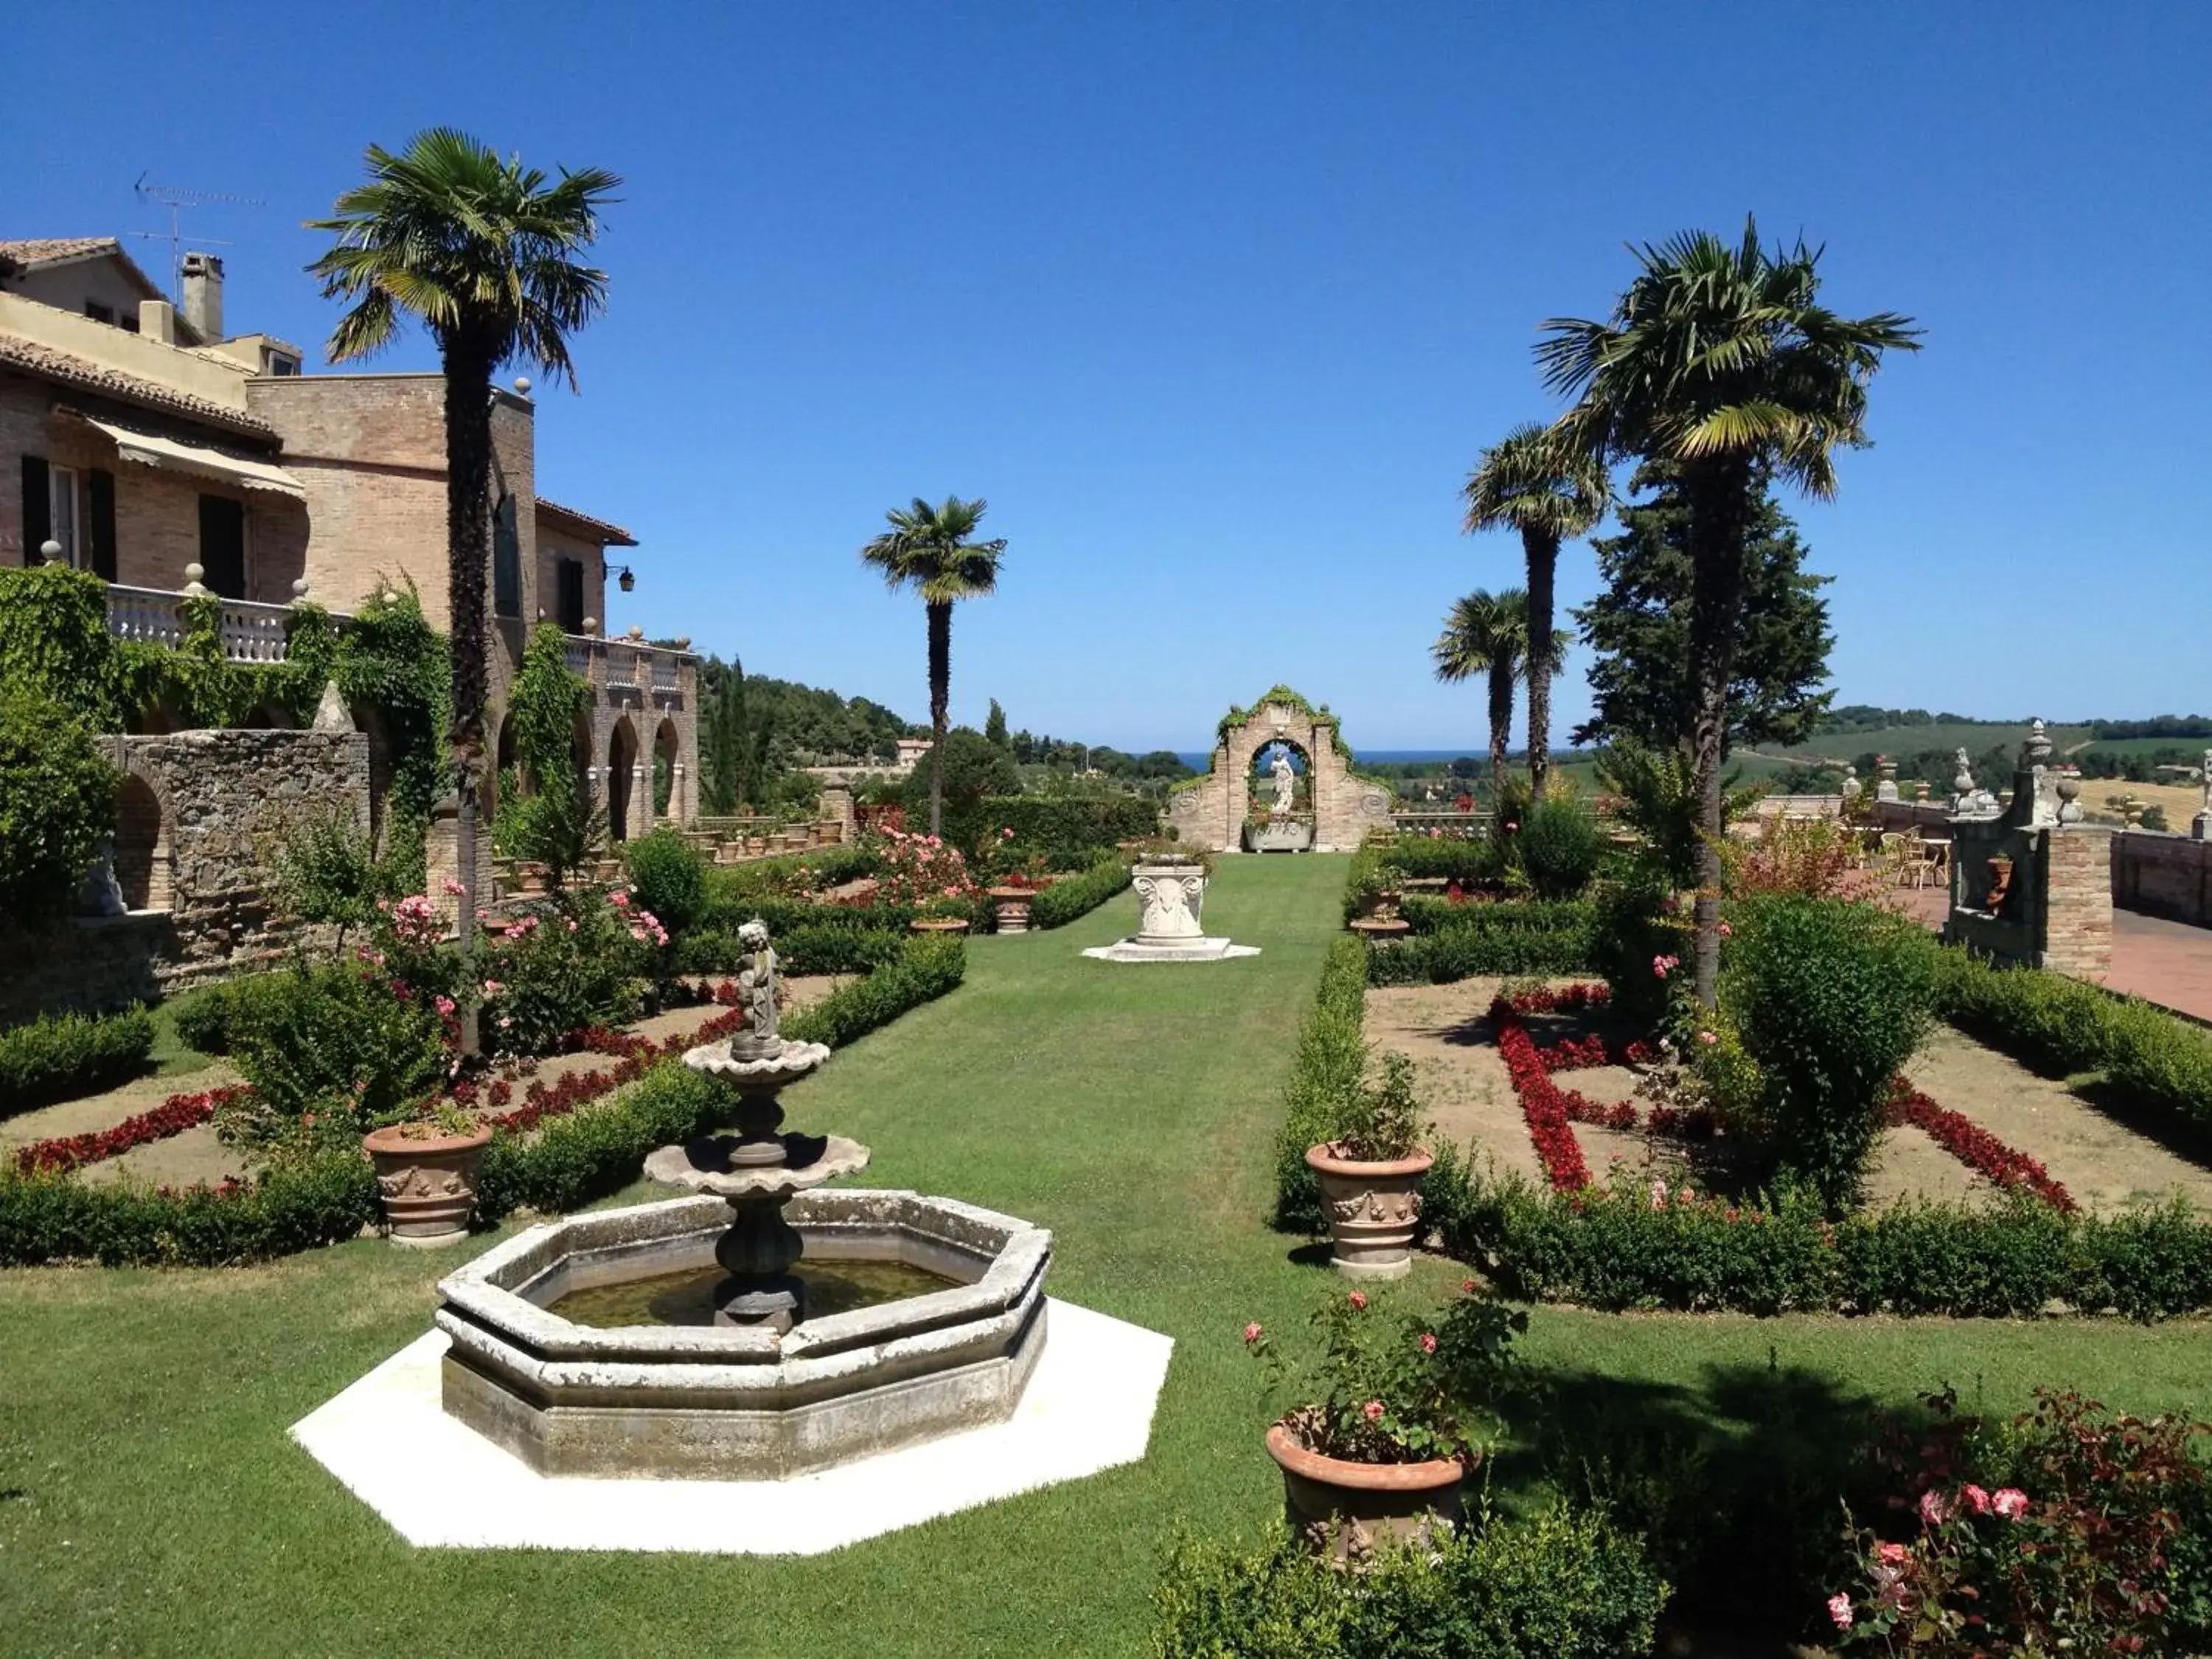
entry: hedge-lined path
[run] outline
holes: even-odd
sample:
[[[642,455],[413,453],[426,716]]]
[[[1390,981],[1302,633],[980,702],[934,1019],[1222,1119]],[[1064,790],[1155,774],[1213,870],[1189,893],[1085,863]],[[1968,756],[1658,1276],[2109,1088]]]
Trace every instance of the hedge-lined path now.
[[[1261,1450],[1261,1380],[1237,1338],[1248,1318],[1289,1333],[1338,1281],[1265,1223],[1283,1079],[1328,943],[1339,928],[1343,858],[1224,859],[1206,911],[1210,929],[1264,947],[1258,958],[1196,966],[1115,966],[1077,955],[1132,929],[1129,897],[1054,933],[972,942],[967,984],[848,1048],[786,1097],[794,1127],[840,1130],[873,1146],[871,1183],[915,1187],[1006,1208],[1055,1231],[1054,1293],[1175,1336],[1176,1352],[1145,1462],[812,1559],[411,1551],[288,1440],[285,1429],[426,1328],[437,1279],[466,1254],[424,1255],[365,1239],[251,1269],[227,1272],[56,1270],[0,1272],[0,1623],[11,1652],[482,1654],[489,1645],[541,1655],[684,1652],[1066,1658],[1142,1652],[1164,1534],[1173,1518],[1249,1534],[1281,1510],[1280,1480]],[[1539,1370],[1727,1419],[1741,1377],[1802,1366],[1844,1395],[1904,1401],[1948,1379],[1979,1382],[1992,1405],[2009,1409],[2038,1382],[2073,1383],[2145,1412],[2200,1398],[2203,1327],[1601,1316],[1541,1308],[1522,1346]],[[1442,1297],[1465,1269],[1434,1260],[1400,1296]],[[1508,1461],[1494,1491],[1511,1501],[1529,1474]],[[641,1184],[613,1202],[661,1196]]]

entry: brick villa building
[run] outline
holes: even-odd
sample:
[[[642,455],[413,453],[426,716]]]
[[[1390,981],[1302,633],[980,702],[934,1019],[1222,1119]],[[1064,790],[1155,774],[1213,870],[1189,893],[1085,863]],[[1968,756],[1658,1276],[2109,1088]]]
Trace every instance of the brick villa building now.
[[[108,581],[110,628],[123,637],[173,641],[180,633],[177,607],[192,575],[223,600],[224,649],[240,660],[281,659],[285,606],[304,594],[343,617],[382,586],[413,585],[434,627],[447,626],[443,378],[435,373],[305,374],[300,348],[264,333],[225,334],[221,260],[205,252],[185,255],[181,307],[173,306],[112,238],[0,241],[0,567],[35,563],[47,551]],[[551,620],[568,635],[569,663],[593,688],[574,741],[582,771],[617,839],[641,834],[659,817],[690,824],[698,818],[696,656],[602,635],[609,550],[637,544],[622,527],[538,496],[535,468],[535,405],[523,392],[500,389],[493,404],[491,726],[504,740],[507,691],[533,623]],[[655,762],[668,797],[655,812]]]

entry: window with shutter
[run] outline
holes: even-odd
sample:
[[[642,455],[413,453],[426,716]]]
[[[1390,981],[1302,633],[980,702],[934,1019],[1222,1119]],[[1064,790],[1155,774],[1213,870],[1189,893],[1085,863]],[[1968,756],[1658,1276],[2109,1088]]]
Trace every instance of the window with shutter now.
[[[40,563],[42,544],[52,538],[50,468],[45,458],[26,454],[21,461],[22,562],[27,567]]]
[[[199,498],[200,553],[204,585],[217,596],[237,599],[246,599],[245,559],[245,508],[241,502],[228,498],[202,495]]]
[[[584,619],[584,571],[580,561],[563,557],[557,562],[558,603],[558,623],[563,633],[580,634]]]
[[[495,615],[503,617],[514,617],[521,615],[520,560],[515,498],[510,494],[501,495],[495,512],[493,524],[493,578]]]
[[[89,568],[105,580],[117,581],[118,561],[114,474],[103,470],[93,470],[87,473],[88,549]]]

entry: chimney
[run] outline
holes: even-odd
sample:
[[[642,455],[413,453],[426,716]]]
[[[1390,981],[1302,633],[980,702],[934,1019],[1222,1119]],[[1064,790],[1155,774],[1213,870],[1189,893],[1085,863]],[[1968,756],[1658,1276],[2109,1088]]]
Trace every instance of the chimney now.
[[[142,337],[168,344],[175,344],[174,308],[166,301],[143,301],[139,307],[139,331]]]
[[[223,264],[219,256],[200,252],[187,252],[183,258],[183,311],[186,322],[200,335],[204,342],[211,343],[225,337],[222,313]]]

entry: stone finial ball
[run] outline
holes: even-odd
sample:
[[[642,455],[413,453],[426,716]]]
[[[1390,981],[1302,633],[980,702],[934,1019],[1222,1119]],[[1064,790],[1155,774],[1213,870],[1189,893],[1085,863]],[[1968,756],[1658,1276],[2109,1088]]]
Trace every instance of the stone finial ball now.
[[[58,541],[50,538],[41,543],[40,551],[43,561],[49,563],[58,563],[62,562],[64,550]]]

